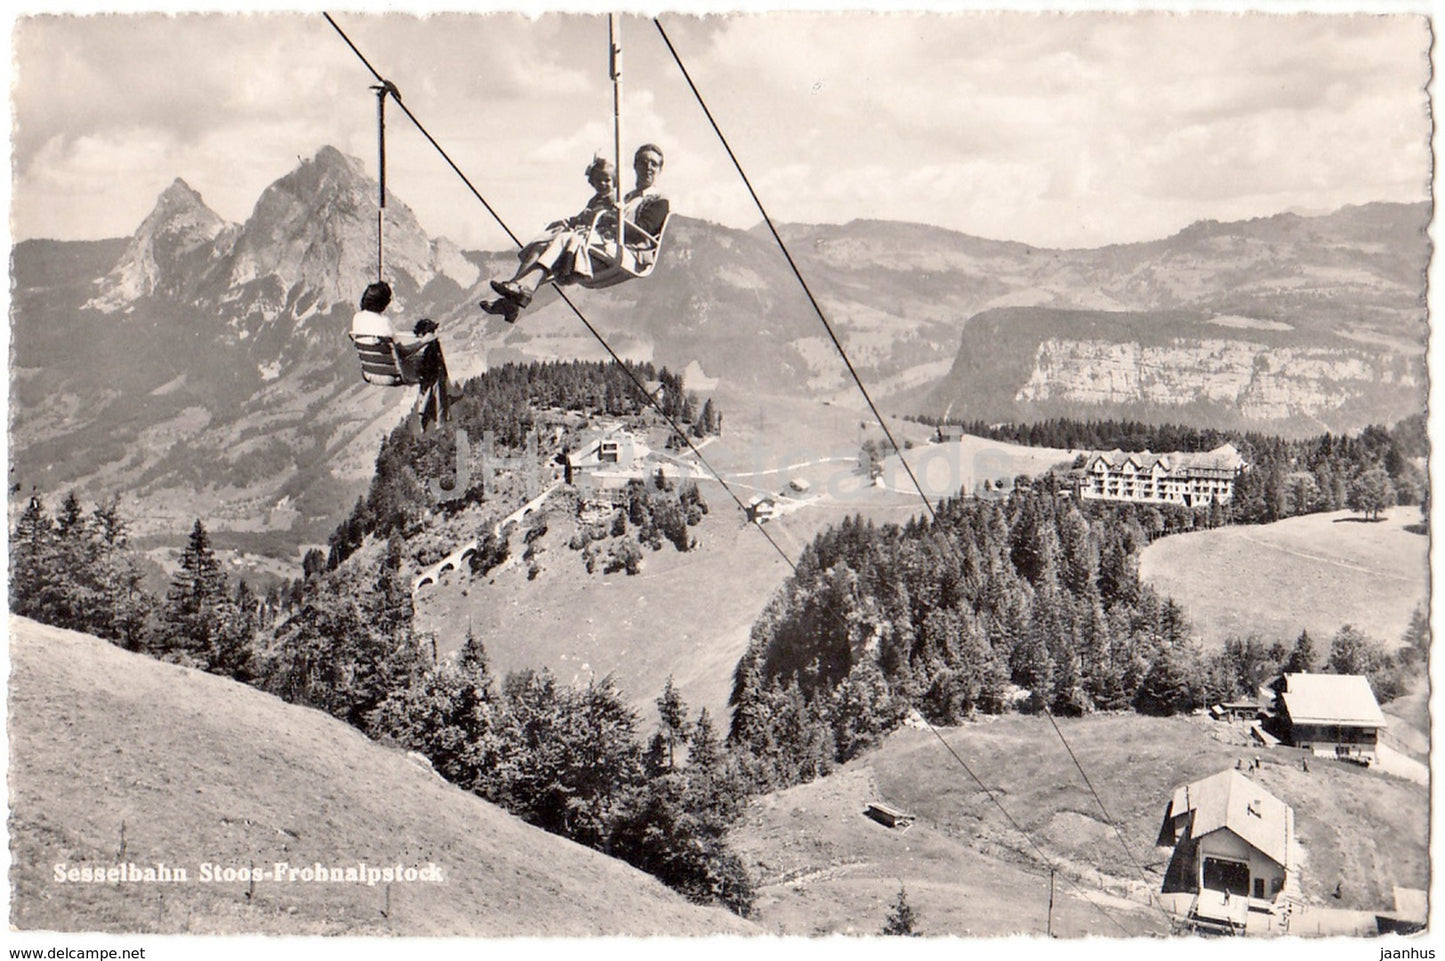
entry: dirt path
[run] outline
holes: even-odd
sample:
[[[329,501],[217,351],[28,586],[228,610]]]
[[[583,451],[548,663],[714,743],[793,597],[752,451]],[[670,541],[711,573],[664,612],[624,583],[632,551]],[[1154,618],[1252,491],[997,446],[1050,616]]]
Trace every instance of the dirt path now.
[[[1289,548],[1243,533],[1240,538],[1264,549],[1281,553],[1311,561],[1338,567],[1369,575],[1389,578],[1403,582],[1411,582],[1411,578],[1385,571],[1354,564],[1324,555]]]
[[[1375,767],[1387,774],[1429,787],[1429,767],[1423,763],[1397,751],[1385,744],[1379,744],[1377,748],[1377,761]]]

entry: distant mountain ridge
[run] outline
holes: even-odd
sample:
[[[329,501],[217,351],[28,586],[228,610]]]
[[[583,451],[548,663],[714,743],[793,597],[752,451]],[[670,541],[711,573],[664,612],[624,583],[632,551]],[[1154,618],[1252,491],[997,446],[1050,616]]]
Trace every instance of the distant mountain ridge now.
[[[1316,218],[1285,214],[1232,224],[1202,222],[1162,240],[1087,250],[1049,250],[916,224],[862,220],[840,225],[781,225],[780,232],[867,385],[895,411],[999,419],[1050,411],[1177,420],[1189,418],[1291,431],[1395,419],[1423,408],[1428,204],[1366,204]],[[281,531],[292,543],[324,538],[369,479],[378,441],[407,407],[409,392],[364,386],[345,333],[360,290],[376,275],[376,184],[361,161],[325,147],[264,190],[244,224],[226,223],[181,179],[166,189],[133,237],[101,242],[25,241],[13,249],[11,483],[57,493],[73,485],[92,498],[120,491],[140,531],[182,533],[197,515],[221,531]],[[768,396],[856,397],[842,364],[770,235],[691,219],[679,200],[665,251],[651,279],[599,292],[575,291],[574,300],[619,354],[717,378],[744,403],[766,404]],[[405,327],[422,315],[438,319],[454,376],[464,377],[505,361],[607,356],[555,294],[544,291],[520,324],[510,328],[476,310],[490,279],[515,265],[512,253],[467,251],[425,233],[401,198],[387,197],[384,271],[397,293],[392,315]],[[1198,408],[1198,384],[1140,374],[1147,364],[1196,366],[1212,350],[1221,379],[1254,376],[1257,389]],[[1308,387],[1251,373],[1285,347],[1320,368]],[[1105,359],[1107,386],[1088,381]],[[1179,339],[1184,353],[1158,350]]]
[[[1223,429],[1264,429],[1290,435],[1356,430],[1372,423],[1392,423],[1411,411],[1422,409],[1426,380],[1423,351],[1416,358],[1334,334],[1260,322],[1248,324],[1203,313],[1078,312],[1032,308],[1003,308],[976,315],[964,330],[955,364],[920,405],[932,414],[966,411],[969,417],[991,421],[1030,421],[1057,417],[1164,420]]]

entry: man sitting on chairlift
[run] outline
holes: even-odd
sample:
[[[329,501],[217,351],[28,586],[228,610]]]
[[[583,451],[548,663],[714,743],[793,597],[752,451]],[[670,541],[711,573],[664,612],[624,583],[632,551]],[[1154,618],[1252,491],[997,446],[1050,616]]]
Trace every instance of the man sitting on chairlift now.
[[[490,282],[500,298],[480,303],[483,310],[514,324],[520,311],[529,306],[537,289],[547,281],[562,284],[582,282],[615,265],[616,217],[609,209],[612,177],[611,165],[599,160],[587,168],[588,178],[597,193],[578,216],[549,225],[549,233],[528,244],[520,253],[519,269],[510,280]],[[647,267],[656,255],[654,239],[667,219],[670,204],[654,185],[663,165],[663,152],[654,144],[644,144],[634,155],[635,188],[623,198],[623,216],[626,227],[622,257],[633,270]],[[598,220],[598,232],[604,241],[612,241],[614,245],[601,248],[586,245],[593,219]]]

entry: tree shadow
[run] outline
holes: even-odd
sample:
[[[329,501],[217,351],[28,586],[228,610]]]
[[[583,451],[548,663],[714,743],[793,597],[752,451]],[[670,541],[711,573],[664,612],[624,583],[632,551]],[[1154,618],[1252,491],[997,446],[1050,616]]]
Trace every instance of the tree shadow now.
[[[1372,518],[1358,517],[1345,517],[1341,518],[1335,518],[1331,523],[1349,523],[1374,524],[1383,522],[1387,518],[1383,517]]]

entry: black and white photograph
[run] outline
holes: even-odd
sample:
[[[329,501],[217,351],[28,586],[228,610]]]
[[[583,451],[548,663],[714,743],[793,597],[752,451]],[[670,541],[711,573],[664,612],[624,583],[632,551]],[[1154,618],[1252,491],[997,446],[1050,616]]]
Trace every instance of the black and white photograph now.
[[[23,7],[10,14],[7,744],[8,921],[12,958],[419,955],[502,957],[582,949],[637,956],[997,951],[1431,959],[1431,341],[1435,12],[1431,4],[855,9],[450,9],[364,3],[332,8]]]

